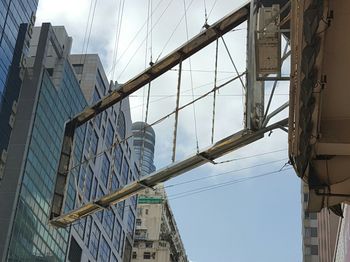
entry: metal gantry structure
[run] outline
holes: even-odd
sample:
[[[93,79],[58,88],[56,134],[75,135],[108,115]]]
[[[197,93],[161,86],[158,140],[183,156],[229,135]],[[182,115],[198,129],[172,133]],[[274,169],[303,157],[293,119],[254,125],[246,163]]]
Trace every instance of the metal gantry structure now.
[[[270,119],[288,107],[288,101],[270,113],[269,109],[277,81],[290,79],[280,75],[282,62],[289,56],[288,47],[289,43],[288,36],[289,32],[287,27],[282,29],[281,25],[287,25],[290,2],[283,0],[272,6],[266,7],[253,1],[247,3],[233,12],[206,28],[197,35],[159,61],[153,64],[143,72],[130,80],[93,105],[87,108],[66,123],[51,210],[51,224],[60,227],[65,227],[86,216],[115,204],[137,193],[146,188],[150,188],[206,163],[215,163],[214,160],[264,137],[264,134],[278,128],[286,131],[288,124],[288,119],[283,119],[268,126]],[[117,190],[96,200],[83,205],[72,211],[64,213],[64,204],[71,159],[72,150],[74,142],[74,134],[76,129],[97,115],[120,101],[196,53],[208,45],[219,39],[226,33],[243,23],[248,21],[247,44],[247,65],[245,90],[245,125],[242,130],[217,142],[207,149],[201,150],[189,157],[171,164],[149,175],[132,182]],[[265,81],[275,81],[266,109],[264,103],[265,90],[264,85]],[[281,55],[281,37],[284,33],[286,45],[283,55]]]

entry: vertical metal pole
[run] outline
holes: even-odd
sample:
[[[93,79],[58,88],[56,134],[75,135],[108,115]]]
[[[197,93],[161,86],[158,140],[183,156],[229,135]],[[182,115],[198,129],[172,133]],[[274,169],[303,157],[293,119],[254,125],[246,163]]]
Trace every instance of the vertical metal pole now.
[[[256,68],[256,52],[255,41],[256,35],[258,6],[256,5],[255,1],[251,1],[250,16],[248,21],[247,44],[247,74],[246,79],[247,83],[245,107],[245,128],[252,130],[257,130],[261,126],[264,113],[264,81],[257,81]]]

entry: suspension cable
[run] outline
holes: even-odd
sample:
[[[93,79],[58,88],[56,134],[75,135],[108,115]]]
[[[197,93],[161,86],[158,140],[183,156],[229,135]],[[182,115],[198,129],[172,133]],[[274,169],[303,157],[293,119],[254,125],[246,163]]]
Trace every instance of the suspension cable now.
[[[218,38],[216,41],[216,47],[215,62],[215,66],[214,81],[214,85],[213,100],[213,104],[212,121],[212,132],[211,139],[211,143],[212,145],[214,141],[215,123],[216,99],[216,94],[217,76],[218,58]]]
[[[196,108],[194,102],[193,104],[193,116],[195,132],[196,143],[197,153],[199,152],[199,147],[198,136],[197,127],[196,112]],[[185,21],[186,29],[186,33],[187,41],[189,41],[189,33],[188,26],[187,15],[186,0],[183,0],[184,7]],[[194,100],[194,96],[193,79],[192,70],[191,57],[188,58],[189,63],[190,77],[191,81],[192,99],[193,100]]]
[[[237,70],[236,64],[235,64],[230,52],[222,35],[221,38],[223,42],[225,49],[226,50],[232,64],[234,68],[237,75],[239,75],[238,68]],[[239,79],[241,83],[244,90],[246,90],[246,87],[242,79],[241,80],[241,76]]]
[[[65,173],[69,173],[72,170],[77,168],[83,164],[91,160],[95,159],[99,157],[104,153],[111,149],[110,148],[109,146],[108,148],[99,152],[95,155],[81,162],[74,166]],[[144,132],[146,128],[151,127],[160,123],[167,119],[174,114],[175,114],[175,111],[172,111],[172,112],[160,118],[152,123],[145,126],[138,132],[135,133]],[[206,93],[191,101],[186,104],[182,105],[178,110],[182,110],[187,107],[202,99],[206,97],[214,91],[214,88]],[[218,90],[232,82],[236,80],[243,75],[247,73],[245,72],[240,75],[236,76],[222,84],[216,87],[216,90]],[[120,141],[115,142],[112,146],[116,146],[120,144],[125,142],[134,136],[133,133]],[[120,104],[122,101],[121,99]]]
[[[173,143],[173,147],[172,162],[175,162],[176,152],[176,146],[177,134],[178,120],[179,110],[180,92],[181,81],[182,67],[182,59],[179,64],[178,78],[177,93],[176,99],[175,118],[174,128]]]
[[[118,12],[116,29],[115,38],[114,49],[113,54],[113,58],[112,60],[113,62],[111,70],[112,74],[112,79],[114,79],[115,75],[116,65],[115,61],[117,60],[118,56],[119,45],[120,41],[120,37],[122,25],[124,10],[125,0],[119,2]]]

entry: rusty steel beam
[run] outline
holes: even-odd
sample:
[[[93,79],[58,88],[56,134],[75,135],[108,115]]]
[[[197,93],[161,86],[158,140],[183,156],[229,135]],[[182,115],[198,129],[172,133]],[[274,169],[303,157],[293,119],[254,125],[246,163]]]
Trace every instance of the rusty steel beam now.
[[[197,35],[188,41],[183,45],[165,57],[148,68],[143,72],[122,85],[118,89],[113,91],[108,95],[85,109],[68,122],[66,123],[62,147],[60,157],[59,167],[57,173],[56,181],[50,216],[52,219],[61,215],[63,211],[64,196],[67,184],[67,178],[69,171],[70,158],[72,151],[74,132],[76,128],[82,125],[100,113],[112,106],[166,72],[178,64],[202,49],[223,35],[239,25],[248,19],[250,10],[250,1],[241,7],[205,29]]]

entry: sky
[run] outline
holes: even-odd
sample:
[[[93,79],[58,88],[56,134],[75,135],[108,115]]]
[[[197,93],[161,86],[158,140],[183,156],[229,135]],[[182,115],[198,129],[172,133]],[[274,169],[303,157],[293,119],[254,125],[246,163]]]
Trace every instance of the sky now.
[[[276,129],[271,135],[232,153],[218,160],[236,160],[223,164],[207,164],[171,180],[165,184],[171,206],[189,259],[193,262],[225,261],[250,262],[271,262],[275,261],[294,262],[301,261],[301,219],[300,180],[288,165],[279,172],[288,160],[287,151],[287,133]],[[165,0],[141,0],[135,1],[107,0],[64,0],[58,1],[40,0],[37,13],[36,26],[48,21],[55,25],[63,25],[73,40],[72,53],[99,53],[108,78],[123,83],[144,70],[150,61],[154,62],[178,47],[202,30],[206,15],[208,24],[213,23],[243,4],[245,1],[213,0],[187,0],[183,1]],[[211,146],[211,137],[213,106],[213,95],[206,98],[180,112],[179,116],[176,161],[196,153],[197,145],[201,149]],[[187,103],[213,88],[215,61],[215,42],[184,62],[182,75],[180,105]],[[220,89],[216,101],[214,142],[243,129],[243,90],[238,80]],[[151,123],[175,109],[178,67],[151,82],[151,86],[148,122]],[[173,116],[153,127],[156,133],[156,142],[155,163],[158,168],[171,164],[174,118]],[[223,36],[239,73],[246,71],[246,32],[247,24],[243,23],[237,28]],[[237,75],[222,42],[219,40],[217,78],[219,84]],[[133,121],[145,120],[145,98],[148,91],[144,88],[130,96],[131,115]],[[279,83],[272,103],[271,111],[288,100],[288,83]],[[280,114],[272,122],[287,116],[287,110]],[[266,94],[270,94],[271,84],[266,86]]]

